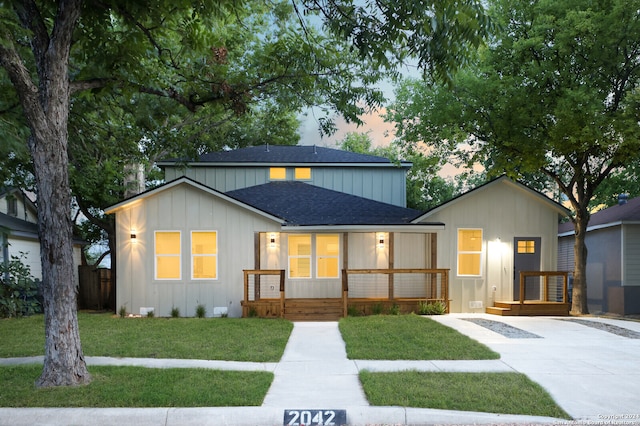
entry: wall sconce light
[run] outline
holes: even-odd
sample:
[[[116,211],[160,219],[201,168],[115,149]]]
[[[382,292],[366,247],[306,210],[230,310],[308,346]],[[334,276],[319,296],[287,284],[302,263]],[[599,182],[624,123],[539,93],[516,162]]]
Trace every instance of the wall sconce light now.
[[[276,238],[275,233],[271,233],[270,236],[270,245],[269,245],[272,249],[276,247],[276,243],[275,238]]]
[[[132,243],[136,243],[137,241],[137,233],[136,229],[131,229],[130,234],[131,241]]]
[[[381,233],[377,234],[377,247],[380,249],[384,249],[385,243],[385,235],[384,233]]]

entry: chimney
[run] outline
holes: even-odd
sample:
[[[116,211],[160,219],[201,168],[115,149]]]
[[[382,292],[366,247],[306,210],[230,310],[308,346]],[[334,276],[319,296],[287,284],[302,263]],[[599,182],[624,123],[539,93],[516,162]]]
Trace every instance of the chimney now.
[[[628,195],[629,194],[622,193],[618,195],[618,205],[623,205],[627,203]]]
[[[124,170],[125,174],[124,179],[124,198],[128,198],[136,195],[145,191],[145,178],[144,165],[139,163],[137,164],[129,164],[124,166]]]

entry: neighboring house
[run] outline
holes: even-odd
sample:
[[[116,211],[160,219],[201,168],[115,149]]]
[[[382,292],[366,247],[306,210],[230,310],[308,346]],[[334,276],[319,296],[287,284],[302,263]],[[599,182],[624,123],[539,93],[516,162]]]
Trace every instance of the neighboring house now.
[[[0,254],[0,262],[5,263],[9,262],[12,257],[22,257],[21,253],[25,254],[22,260],[30,269],[32,276],[38,280],[42,280],[42,271],[40,255],[40,245],[38,231],[37,206],[22,190],[15,188],[0,188],[0,239],[2,246],[2,250]],[[79,265],[81,261],[81,251],[83,242],[76,240],[74,244],[74,265]],[[75,272],[77,278],[77,266]]]
[[[445,223],[445,229],[438,234],[438,261],[441,266],[451,268],[450,281],[451,312],[482,312],[496,301],[513,301],[519,299],[519,271],[555,271],[557,267],[557,231],[560,218],[570,214],[567,209],[540,193],[502,176],[476,188],[426,212],[413,222],[432,221]],[[539,299],[539,288],[531,287],[526,292],[526,299]]]
[[[588,250],[586,275],[587,279],[587,299],[589,311],[593,313],[606,312],[623,315],[640,314],[640,197],[629,200],[622,196],[619,204],[597,212],[591,215],[588,226],[585,241]],[[574,227],[572,221],[560,225],[558,233],[559,267],[574,270]]]
[[[227,314],[234,317],[250,314],[253,308],[260,316],[277,316],[280,312],[304,314],[305,309],[339,309],[343,314],[348,307],[369,313],[375,304],[406,309],[419,300],[451,300],[451,312],[471,312],[479,301],[485,306],[493,295],[486,289],[497,285],[501,297],[511,296],[512,284],[500,281],[501,271],[511,266],[504,252],[498,273],[494,271],[493,247],[486,241],[501,236],[506,240],[510,235],[530,238],[542,246],[541,268],[555,268],[558,215],[566,214],[565,209],[538,193],[502,178],[426,214],[406,207],[406,175],[411,163],[395,164],[384,158],[312,146],[261,146],[208,154],[193,162],[162,161],[167,183],[109,207],[105,213],[116,215],[117,249],[116,305],[132,313],[143,313],[153,309],[158,316],[168,316],[174,307],[184,316],[193,316],[198,305],[204,305],[209,316]],[[456,274],[456,232],[463,227],[483,240],[477,252],[461,254],[462,259],[478,257],[486,266],[476,273],[464,267]],[[449,207],[467,210],[459,215],[445,214]],[[269,273],[280,274],[282,281],[270,281]],[[509,227],[503,234],[494,231],[501,226]],[[448,287],[450,267],[452,280]]]

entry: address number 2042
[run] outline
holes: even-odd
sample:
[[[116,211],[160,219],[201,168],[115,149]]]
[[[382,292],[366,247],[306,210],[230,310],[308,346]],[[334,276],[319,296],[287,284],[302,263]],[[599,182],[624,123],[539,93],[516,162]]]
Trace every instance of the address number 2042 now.
[[[346,410],[285,410],[284,421],[284,426],[338,426],[346,424]]]

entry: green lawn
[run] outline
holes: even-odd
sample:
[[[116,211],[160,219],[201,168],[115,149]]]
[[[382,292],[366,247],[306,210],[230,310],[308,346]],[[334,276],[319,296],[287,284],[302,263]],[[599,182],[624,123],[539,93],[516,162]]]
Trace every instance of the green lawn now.
[[[442,325],[428,318],[415,315],[377,315],[365,317],[348,317],[340,320],[339,327],[346,345],[348,359],[388,360],[461,360],[498,359],[499,355],[484,345],[465,336],[453,329]]]
[[[135,357],[221,360],[267,362],[277,362],[281,357],[292,329],[292,323],[284,320],[246,318],[242,319],[222,318],[197,319],[193,318],[121,318],[108,314],[98,314],[80,313],[78,318],[83,352],[87,356]],[[12,343],[0,345],[0,358],[44,355],[44,322],[42,314],[30,317],[0,320],[0,341]]]
[[[382,406],[396,406],[509,414],[543,416],[570,419],[569,415],[559,407],[545,390],[522,374],[516,373],[441,373],[408,371],[389,373],[375,373],[364,371],[359,374],[366,395],[371,405]]]
[[[273,379],[273,374],[268,372],[254,372],[222,371],[199,369],[150,369],[139,367],[88,367],[93,379],[89,385],[84,386],[47,389],[36,389],[33,384],[42,371],[42,366],[38,365],[0,367],[0,406],[5,407],[214,407],[237,406],[257,406],[261,405]]]

